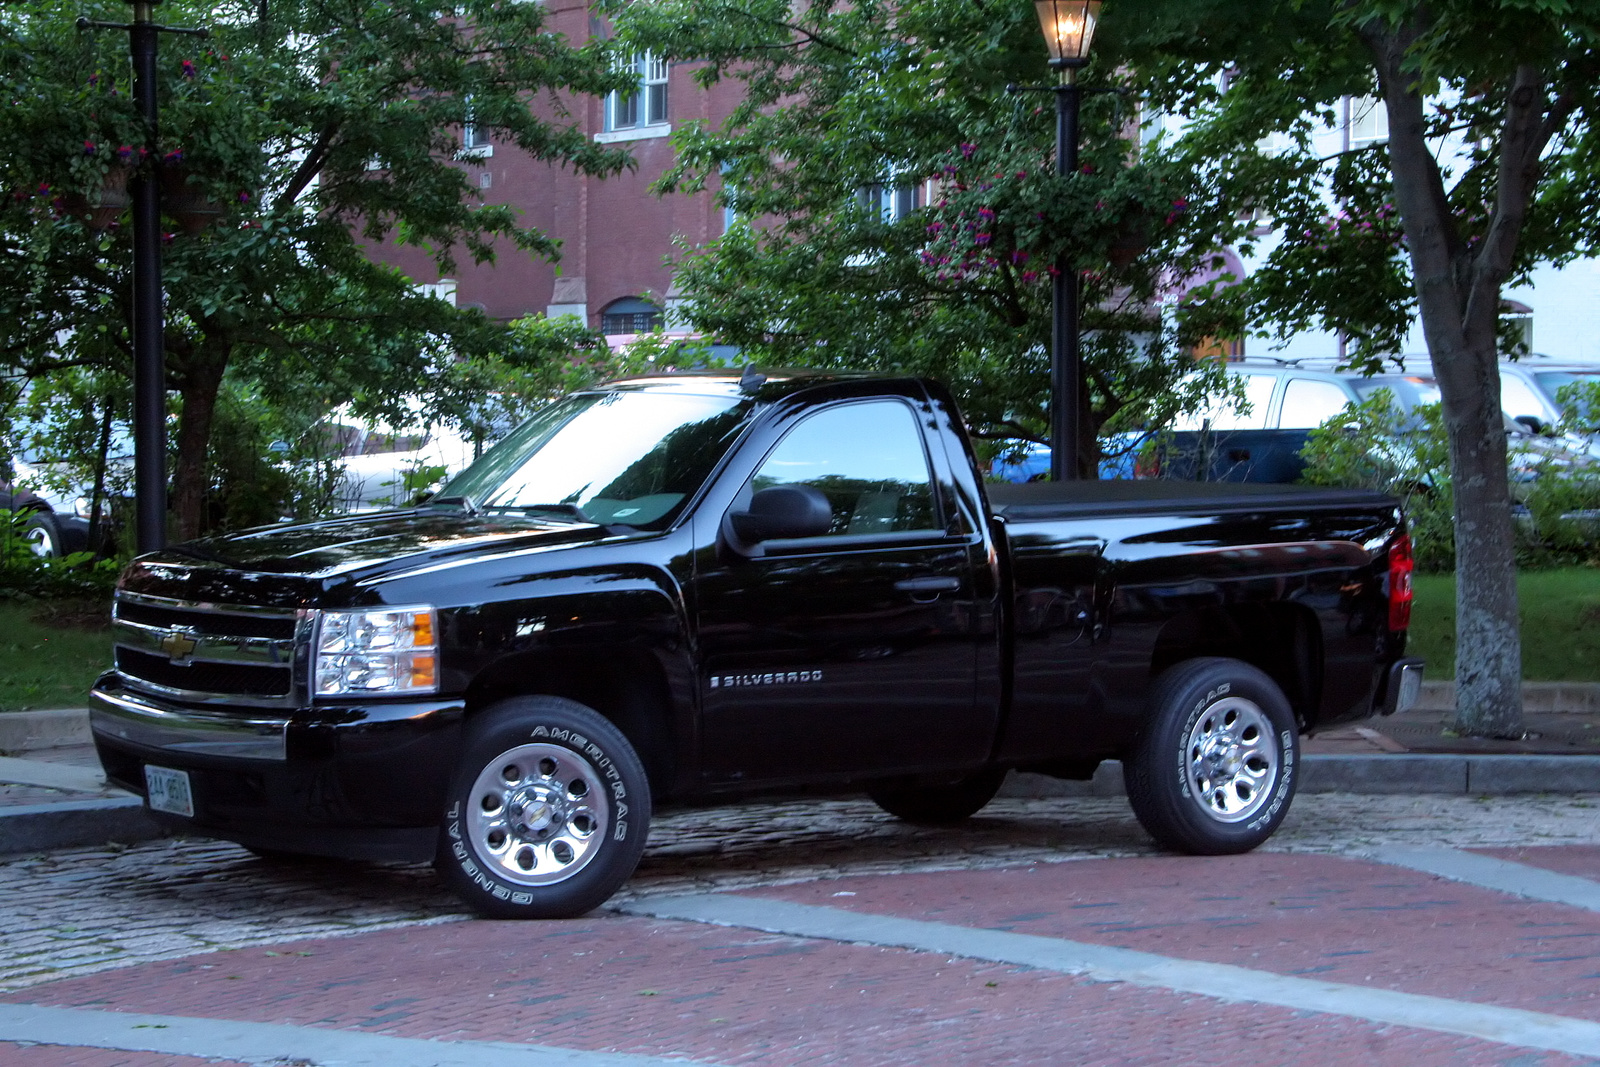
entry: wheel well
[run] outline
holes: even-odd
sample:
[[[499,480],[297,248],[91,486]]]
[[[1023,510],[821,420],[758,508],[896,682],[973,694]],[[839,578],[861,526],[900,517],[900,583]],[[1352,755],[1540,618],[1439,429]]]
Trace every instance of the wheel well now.
[[[479,673],[466,692],[466,714],[469,719],[500,700],[515,696],[547,695],[568,698],[593,709],[618,727],[633,747],[644,766],[654,794],[660,796],[670,788],[675,767],[669,692],[660,663],[646,652],[626,649],[588,650],[561,649],[518,654],[501,659]]]
[[[1315,723],[1319,714],[1322,683],[1321,637],[1314,614],[1302,604],[1278,603],[1214,606],[1186,612],[1168,620],[1158,635],[1150,667],[1152,677],[1185,660],[1203,656],[1221,656],[1241,660],[1259,668],[1277,683],[1292,707],[1297,721],[1302,729]]]

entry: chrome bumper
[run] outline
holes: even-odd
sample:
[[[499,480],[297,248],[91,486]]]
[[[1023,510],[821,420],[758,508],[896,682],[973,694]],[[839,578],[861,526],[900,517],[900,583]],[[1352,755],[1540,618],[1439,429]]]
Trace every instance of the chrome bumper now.
[[[1389,670],[1382,714],[1390,715],[1406,711],[1417,704],[1420,697],[1425,661],[1419,658],[1409,658],[1396,661]]]
[[[104,677],[90,691],[90,724],[93,732],[141,746],[184,753],[249,759],[284,761],[287,757],[286,733],[289,719],[261,717],[258,709],[250,709],[251,715],[228,714],[212,709],[200,710],[162,705],[122,688],[111,675]]]

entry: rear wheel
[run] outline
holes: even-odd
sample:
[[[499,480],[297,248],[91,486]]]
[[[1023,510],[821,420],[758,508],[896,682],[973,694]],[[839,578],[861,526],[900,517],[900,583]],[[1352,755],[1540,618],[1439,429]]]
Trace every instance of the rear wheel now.
[[[908,822],[933,825],[947,825],[962,821],[977,813],[993,799],[1004,779],[1005,770],[988,770],[962,777],[947,784],[876,788],[868,791],[869,797],[883,810]]]
[[[1124,765],[1125,784],[1134,812],[1147,831],[1166,847],[1194,854],[1216,855],[1247,852],[1267,840],[1286,816],[1297,785],[1298,734],[1292,711],[1278,686],[1263,671],[1237,660],[1210,657],[1186,661],[1164,672],[1152,686],[1146,729]]]
[[[447,881],[476,911],[493,918],[564,918],[578,916],[602,904],[631,876],[643,851],[651,809],[648,784],[637,754],[619,731],[598,713],[572,701],[549,696],[508,699],[484,711],[468,728],[462,757],[447,801],[436,864]]]

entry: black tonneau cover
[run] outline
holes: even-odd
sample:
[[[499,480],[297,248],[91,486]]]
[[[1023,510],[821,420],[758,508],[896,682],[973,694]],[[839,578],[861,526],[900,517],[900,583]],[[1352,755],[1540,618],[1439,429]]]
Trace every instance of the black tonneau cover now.
[[[993,513],[1012,522],[1130,514],[1258,511],[1264,509],[1293,511],[1335,507],[1396,508],[1399,501],[1379,491],[1260,483],[1197,482],[1151,479],[1028,483],[1024,484],[994,483],[985,486]]]

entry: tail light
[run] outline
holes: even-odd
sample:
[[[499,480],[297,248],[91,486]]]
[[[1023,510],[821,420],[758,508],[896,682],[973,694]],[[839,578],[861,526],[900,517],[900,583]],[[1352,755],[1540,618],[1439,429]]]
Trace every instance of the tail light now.
[[[1162,465],[1160,453],[1156,448],[1143,447],[1135,453],[1134,466],[1134,479],[1156,479],[1161,477]]]
[[[1403,532],[1391,544],[1388,554],[1388,600],[1389,608],[1388,627],[1391,632],[1405,631],[1409,628],[1413,595],[1413,581],[1414,561],[1411,539]]]

